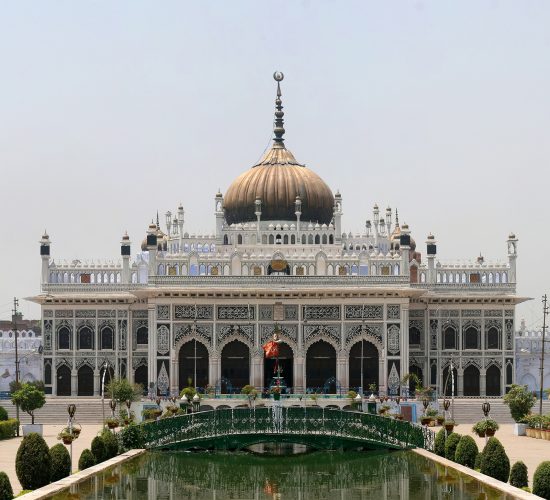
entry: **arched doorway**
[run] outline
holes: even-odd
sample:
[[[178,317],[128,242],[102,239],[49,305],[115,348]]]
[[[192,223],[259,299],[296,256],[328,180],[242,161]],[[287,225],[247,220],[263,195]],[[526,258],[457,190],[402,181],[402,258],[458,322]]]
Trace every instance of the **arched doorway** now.
[[[486,396],[501,396],[501,371],[497,365],[491,365],[486,371]]]
[[[463,392],[464,396],[480,396],[480,373],[478,368],[474,365],[470,365],[464,370],[463,377]]]
[[[78,396],[93,396],[94,390],[94,378],[93,369],[88,365],[82,365],[78,371]]]
[[[452,383],[454,377],[454,396],[457,396],[457,390],[458,380],[457,369],[453,367],[453,377],[451,377],[450,370],[449,366],[444,368],[442,381],[441,381],[443,389],[441,392],[447,396],[451,396],[453,391],[452,390],[453,385]]]
[[[56,372],[57,382],[57,396],[71,396],[71,369],[66,365],[62,365],[57,368]]]
[[[223,349],[221,355],[221,372],[222,378],[229,380],[234,392],[240,392],[241,388],[250,383],[250,354],[248,346],[239,340],[235,340],[228,343]]]
[[[134,377],[134,382],[141,385],[143,389],[143,393],[146,394],[148,393],[148,369],[147,365],[141,365],[135,370]]]
[[[359,392],[362,387],[363,393],[368,390],[369,385],[374,383],[378,389],[379,383],[379,357],[378,350],[374,344],[365,340],[361,340],[353,345],[350,350],[349,357],[349,388]]]
[[[179,350],[178,362],[179,366],[179,391],[188,386],[204,388],[208,385],[209,373],[209,356],[207,348],[199,341],[193,339],[183,344]]]
[[[283,376],[286,387],[290,389],[293,385],[293,352],[289,345],[284,342],[279,342],[279,362],[281,377]],[[277,375],[276,366],[276,360],[273,358],[264,358],[264,386],[268,388],[272,385],[272,379]]]
[[[322,392],[328,379],[335,379],[336,375],[336,351],[332,345],[325,341],[318,341],[310,346],[307,351],[306,360],[306,387],[316,392]],[[335,384],[330,384],[332,385],[327,389],[331,392],[336,392]]]

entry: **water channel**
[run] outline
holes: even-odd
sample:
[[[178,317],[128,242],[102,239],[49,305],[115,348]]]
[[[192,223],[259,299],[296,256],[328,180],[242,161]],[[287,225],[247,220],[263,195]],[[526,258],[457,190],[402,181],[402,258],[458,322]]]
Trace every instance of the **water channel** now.
[[[291,446],[290,449],[266,448],[255,451],[268,451],[272,454],[243,452],[235,453],[209,452],[150,452],[105,471],[67,491],[55,496],[54,500],[77,499],[144,499],[165,500],[180,499],[201,500],[250,499],[291,500],[373,499],[500,499],[511,498],[468,477],[409,451],[377,452],[327,452],[295,453],[301,449]]]

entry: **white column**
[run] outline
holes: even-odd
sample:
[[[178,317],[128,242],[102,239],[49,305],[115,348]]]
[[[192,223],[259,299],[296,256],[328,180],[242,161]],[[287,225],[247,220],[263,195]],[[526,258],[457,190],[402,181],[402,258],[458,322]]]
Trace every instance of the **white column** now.
[[[409,304],[402,304],[400,310],[401,308],[401,319],[400,338],[401,342],[400,349],[401,349],[400,362],[401,367],[400,374],[401,379],[405,374],[409,373]]]
[[[300,393],[305,391],[305,375],[304,377],[305,360],[303,355],[301,351],[297,351],[293,359],[293,385],[295,393]]]
[[[149,384],[154,383],[156,388],[157,378],[156,345],[157,338],[156,331],[156,304],[148,304],[148,372]]]
[[[74,367],[71,371],[71,396],[77,396],[78,392],[78,380],[77,375],[78,375],[77,371]]]

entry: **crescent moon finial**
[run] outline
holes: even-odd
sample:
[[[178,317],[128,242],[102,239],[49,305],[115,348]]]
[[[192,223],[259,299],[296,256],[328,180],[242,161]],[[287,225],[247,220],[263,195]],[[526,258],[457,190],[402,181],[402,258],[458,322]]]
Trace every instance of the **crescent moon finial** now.
[[[284,79],[284,75],[283,73],[279,71],[275,71],[273,75],[274,80],[278,82],[282,81]]]

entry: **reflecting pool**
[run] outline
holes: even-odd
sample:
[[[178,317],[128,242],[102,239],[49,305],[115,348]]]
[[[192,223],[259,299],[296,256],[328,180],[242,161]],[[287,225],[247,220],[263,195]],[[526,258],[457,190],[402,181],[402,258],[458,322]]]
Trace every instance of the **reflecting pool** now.
[[[318,452],[288,455],[267,455],[243,452],[235,453],[205,452],[150,452],[108,470],[53,498],[57,499],[187,499],[196,500],[217,499],[270,499],[275,500],[298,499],[302,500],[363,499],[425,499],[512,498],[481,484],[475,480],[408,451],[386,452]]]

